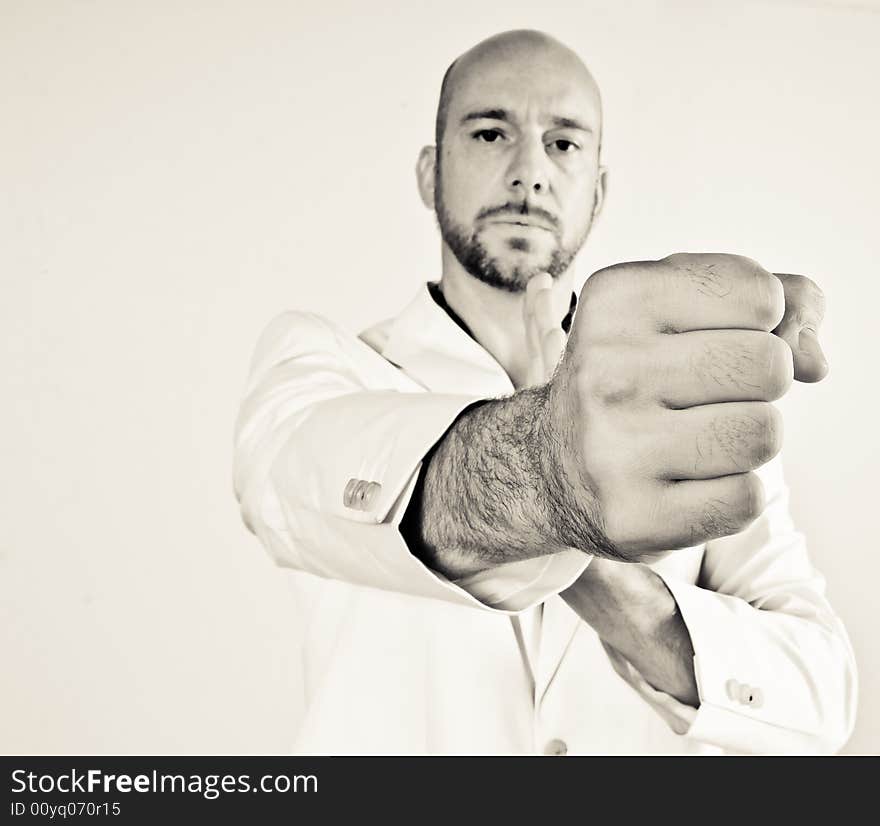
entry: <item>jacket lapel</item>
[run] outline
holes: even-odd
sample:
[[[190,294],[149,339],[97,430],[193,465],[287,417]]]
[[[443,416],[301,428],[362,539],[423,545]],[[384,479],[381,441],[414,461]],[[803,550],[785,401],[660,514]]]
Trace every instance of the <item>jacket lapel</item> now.
[[[483,395],[489,398],[508,395],[514,392],[514,388],[501,365],[481,346],[453,321],[445,311],[433,301],[426,285],[422,285],[418,293],[402,313],[386,325],[366,332],[362,337],[419,384],[432,392]]]

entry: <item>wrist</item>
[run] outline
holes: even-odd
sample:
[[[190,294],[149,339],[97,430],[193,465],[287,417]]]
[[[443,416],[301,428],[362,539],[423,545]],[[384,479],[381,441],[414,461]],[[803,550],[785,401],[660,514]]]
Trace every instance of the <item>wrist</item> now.
[[[582,618],[601,631],[604,639],[617,647],[626,647],[632,639],[652,639],[664,634],[670,622],[676,621],[677,604],[660,576],[644,565],[637,563],[625,563],[595,558],[572,587],[572,599],[576,601]]]
[[[550,530],[561,547],[578,549],[598,557],[619,560],[625,559],[605,534],[601,506],[595,491],[595,486],[586,468],[577,427],[582,417],[578,410],[572,410],[569,402],[571,394],[566,387],[570,377],[561,369],[550,382],[536,390],[541,390],[537,437],[533,440],[541,469],[542,491],[549,517]]]
[[[568,547],[558,543],[548,530],[547,498],[543,493],[542,467],[534,449],[540,424],[543,393],[540,388],[531,388],[500,399],[486,401],[468,410],[459,417],[428,458],[417,516],[424,548],[419,552],[431,566],[447,575],[460,576],[506,563],[562,551]]]
[[[509,454],[518,457],[511,464],[520,470],[519,484],[510,488],[517,490],[522,497],[517,507],[524,536],[530,536],[532,541],[545,548],[547,553],[559,552],[573,547],[559,530],[558,511],[562,503],[553,490],[553,480],[559,476],[558,460],[554,446],[554,440],[549,430],[549,385],[545,384],[525,389],[499,402],[501,409],[500,416],[505,425],[502,439]]]

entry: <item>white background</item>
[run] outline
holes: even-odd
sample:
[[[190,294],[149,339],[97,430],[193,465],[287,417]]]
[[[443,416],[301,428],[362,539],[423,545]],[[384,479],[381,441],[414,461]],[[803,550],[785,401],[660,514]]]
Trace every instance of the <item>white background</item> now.
[[[418,202],[413,169],[419,146],[430,142],[441,73],[456,55],[494,31],[527,26],[554,33],[582,54],[600,82],[606,105],[605,159],[611,170],[609,200],[577,269],[582,276],[606,264],[687,250],[747,253],[771,270],[809,273],[826,291],[829,311],[823,334],[833,371],[820,386],[796,386],[785,400],[786,462],[795,513],[856,647],[861,679],[860,720],[846,752],[880,753],[880,647],[874,643],[878,605],[877,362],[878,250],[880,19],[877,2],[485,2],[84,2],[0,2],[0,388],[0,750],[5,753],[283,753],[290,745],[302,699],[291,691],[300,621],[285,578],[240,523],[231,487],[231,428],[255,340],[269,319],[284,308],[307,308],[333,317],[353,330],[400,310],[420,282],[439,275],[439,247],[432,217]]]

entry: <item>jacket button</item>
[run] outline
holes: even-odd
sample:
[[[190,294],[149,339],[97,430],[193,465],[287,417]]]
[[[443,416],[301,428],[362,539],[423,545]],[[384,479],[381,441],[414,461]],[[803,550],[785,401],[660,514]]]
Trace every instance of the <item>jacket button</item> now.
[[[552,739],[545,745],[544,754],[550,756],[563,756],[567,754],[568,750],[567,744],[562,739]]]

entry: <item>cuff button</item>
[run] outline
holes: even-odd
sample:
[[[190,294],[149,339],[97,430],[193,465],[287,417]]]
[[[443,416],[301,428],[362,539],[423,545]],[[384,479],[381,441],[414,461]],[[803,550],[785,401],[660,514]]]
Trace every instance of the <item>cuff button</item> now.
[[[352,478],[348,480],[343,493],[343,505],[351,510],[368,511],[381,489],[381,483]]]
[[[741,700],[741,687],[737,680],[729,679],[725,685],[727,695],[730,700],[740,702]]]
[[[763,694],[760,688],[756,687],[749,687],[748,695],[746,699],[746,704],[754,708],[761,708],[763,705]]]

